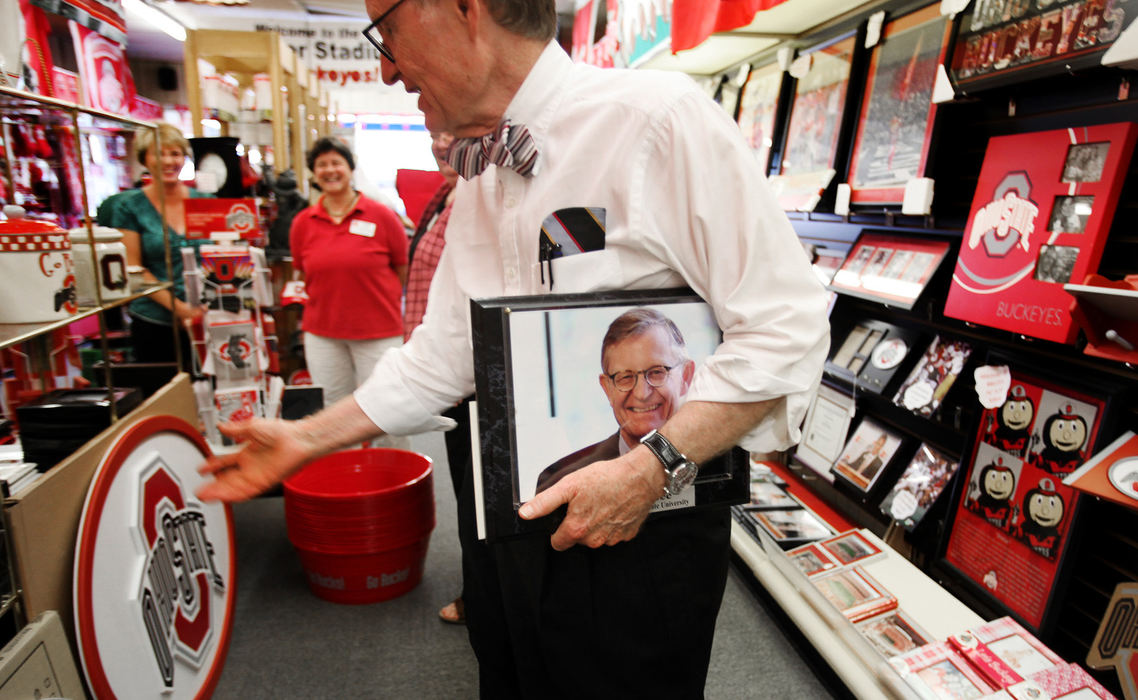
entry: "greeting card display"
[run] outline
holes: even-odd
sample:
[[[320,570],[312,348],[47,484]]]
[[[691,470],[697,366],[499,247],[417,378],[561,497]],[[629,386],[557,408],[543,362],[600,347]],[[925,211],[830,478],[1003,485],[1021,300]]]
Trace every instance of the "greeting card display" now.
[[[753,152],[760,167],[765,174],[768,168],[779,95],[784,73],[776,61],[763,66],[752,68],[742,89],[737,120],[745,140]]]
[[[881,554],[881,549],[857,530],[852,530],[818,543],[836,560],[844,566],[863,562]]]
[[[888,659],[908,653],[930,642],[930,636],[914,622],[902,610],[898,609],[865,620],[854,625],[878,652]]]
[[[917,527],[925,515],[939,497],[959,467],[959,461],[950,457],[923,442],[890,492],[882,501],[880,508],[885,515],[900,523],[911,532]]]
[[[957,507],[946,554],[947,562],[1038,631],[1045,622],[1078,500],[1078,494],[1061,479],[1088,457],[1097,437],[1105,405],[1104,401],[1013,372],[1007,397],[1000,407],[985,410],[968,466],[967,480]]]
[[[861,235],[834,276],[828,288],[838,292],[907,309],[911,309],[947,255],[950,246],[948,242],[910,237],[890,236],[872,233],[866,233]]]
[[[830,536],[833,532],[824,522],[808,509],[801,508],[792,510],[746,511],[747,518],[760,528],[784,549],[792,548],[806,542],[815,541]]]
[[[833,472],[863,492],[869,492],[895,456],[902,443],[902,439],[870,418],[865,418],[855,431],[833,467]]]
[[[857,622],[893,609],[897,606],[897,599],[875,580],[858,567],[841,569],[812,578],[812,582],[827,600],[852,622]]]
[[[1055,666],[1032,675],[1029,680],[1051,698],[1062,698],[1070,700],[1116,700],[1115,696],[1099,683],[1078,664],[1070,663]],[[1013,692],[1013,697],[1027,697],[1018,695]]]
[[[797,459],[825,479],[832,482],[833,478],[830,469],[835,460],[839,457],[847,440],[850,422],[855,412],[855,403],[853,397],[823,384],[819,386],[818,391],[807,413],[802,432],[802,438],[795,453]]]
[[[918,648],[906,654],[889,659],[890,664],[907,684],[922,698],[946,698],[957,700],[979,698],[995,690],[970,664],[966,659],[945,642],[934,642]]]
[[[1127,431],[1082,466],[1064,478],[1064,483],[1077,489],[1132,508],[1138,508],[1138,435],[1131,431]]]
[[[944,315],[1060,343],[1072,343],[1078,330],[1069,314],[1072,298],[1063,288],[1064,282],[1080,283],[1086,275],[1097,270],[1138,132],[1136,124],[1122,123],[995,137],[989,141],[945,307]]]
[[[881,40],[873,49],[850,169],[851,202],[860,204],[879,203],[898,204],[902,202],[907,181],[924,175],[936,110],[932,95],[937,68],[943,61],[951,24],[934,4],[887,23],[881,32]]]
[[[841,563],[835,560],[831,554],[818,543],[808,543],[787,551],[787,556],[808,578],[840,567]]]
[[[893,397],[893,402],[923,417],[929,417],[933,415],[963,369],[971,353],[971,345],[962,341],[942,338],[938,334]]]
[[[798,77],[787,130],[785,151],[777,174],[770,179],[772,189],[784,210],[812,211],[835,174],[835,159],[856,37],[850,36],[806,53],[798,58],[790,72]]]

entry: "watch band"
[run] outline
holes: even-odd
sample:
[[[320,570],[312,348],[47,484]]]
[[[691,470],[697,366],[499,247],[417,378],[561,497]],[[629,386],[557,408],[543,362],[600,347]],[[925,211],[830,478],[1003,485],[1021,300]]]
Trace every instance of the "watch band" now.
[[[641,439],[641,443],[646,445],[655,455],[661,462],[666,470],[670,471],[674,469],[682,462],[687,461],[686,457],[676,449],[669,440],[654,429]]]

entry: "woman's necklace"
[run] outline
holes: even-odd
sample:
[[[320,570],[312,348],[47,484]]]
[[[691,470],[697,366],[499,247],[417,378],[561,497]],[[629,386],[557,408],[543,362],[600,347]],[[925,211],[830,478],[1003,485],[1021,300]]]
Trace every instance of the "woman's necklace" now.
[[[324,207],[331,218],[341,219],[348,213],[353,210],[360,196],[357,191],[346,207],[338,211],[332,211],[328,206],[327,198],[324,199]]]

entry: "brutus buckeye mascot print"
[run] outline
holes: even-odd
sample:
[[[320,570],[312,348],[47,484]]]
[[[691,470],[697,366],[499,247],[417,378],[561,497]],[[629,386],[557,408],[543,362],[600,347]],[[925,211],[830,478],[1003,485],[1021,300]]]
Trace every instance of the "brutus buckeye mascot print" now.
[[[1033,551],[1050,559],[1056,557],[1060,536],[1060,527],[1063,522],[1066,510],[1066,503],[1062,495],[1057,492],[1055,484],[1050,478],[1042,478],[1036,487],[1029,490],[1025,495],[1021,504],[1022,514],[1013,534],[1030,546]]]
[[[1022,385],[1014,385],[1009,392],[1006,400],[995,413],[995,427],[992,444],[1003,451],[1018,457],[1025,456],[1029,441],[1032,424],[1035,413],[1035,405]]]
[[[1073,405],[1068,402],[1046,420],[1041,435],[1044,447],[1038,454],[1033,456],[1032,461],[1034,465],[1055,475],[1062,476],[1073,473],[1084,460],[1083,449],[1088,442],[1089,428],[1085,419],[1077,413]]]
[[[994,461],[982,468],[976,481],[970,487],[968,509],[978,514],[993,526],[1003,529],[1008,523],[1012,505],[1011,499],[1016,487],[1016,476],[1012,469],[1007,465],[1002,457],[996,457]]]

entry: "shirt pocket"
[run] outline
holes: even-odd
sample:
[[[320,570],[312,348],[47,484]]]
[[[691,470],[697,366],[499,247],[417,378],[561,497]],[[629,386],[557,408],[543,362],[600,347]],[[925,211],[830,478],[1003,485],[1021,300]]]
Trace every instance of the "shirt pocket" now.
[[[537,263],[531,266],[532,280],[535,288],[544,290],[551,293],[579,293],[617,288],[622,280],[618,255],[614,250],[606,249],[561,257],[546,263]]]

